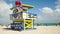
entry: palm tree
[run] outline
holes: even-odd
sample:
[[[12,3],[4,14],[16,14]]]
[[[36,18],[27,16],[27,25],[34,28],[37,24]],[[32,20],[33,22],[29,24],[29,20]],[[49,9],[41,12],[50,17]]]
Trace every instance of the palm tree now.
[[[37,26],[40,26],[40,23],[37,23]]]
[[[60,26],[60,23],[59,24]]]

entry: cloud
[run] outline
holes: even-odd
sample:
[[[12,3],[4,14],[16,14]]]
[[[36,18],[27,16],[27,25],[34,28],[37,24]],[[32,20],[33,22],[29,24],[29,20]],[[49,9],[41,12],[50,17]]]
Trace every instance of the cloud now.
[[[44,18],[43,22],[45,22],[45,23],[59,23],[60,22],[60,9],[55,9],[54,11],[53,9],[44,7],[44,8],[40,9],[41,12],[42,12],[42,18]],[[42,20],[40,19],[40,20]],[[40,17],[41,18],[41,17]]]
[[[53,13],[53,10],[51,8],[45,7],[41,9],[38,10],[43,11],[41,12],[45,14],[49,14]]]
[[[60,0],[57,0],[56,5],[56,9],[60,9]]]
[[[12,4],[7,4],[4,0],[0,0],[0,15],[1,19],[0,17],[0,23],[5,23],[3,24],[8,23],[10,22],[9,17],[10,12],[11,14],[10,9],[12,6]]]
[[[48,23],[59,23],[60,21],[60,0],[57,0],[55,8],[57,9],[53,10],[53,9],[48,7],[44,7],[39,9],[42,13],[44,19],[43,22]]]
[[[39,23],[43,21],[45,19],[41,16],[39,14],[35,21],[35,23]]]

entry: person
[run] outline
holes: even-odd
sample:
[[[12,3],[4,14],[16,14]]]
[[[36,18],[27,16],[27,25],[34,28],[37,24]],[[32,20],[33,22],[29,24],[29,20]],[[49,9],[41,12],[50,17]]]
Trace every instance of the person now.
[[[13,13],[18,13],[23,11],[22,3],[20,1],[16,1],[15,3],[15,7],[10,8],[10,10],[13,10]]]
[[[23,11],[22,3],[20,1],[16,1],[15,3],[16,7],[20,13],[21,12]]]

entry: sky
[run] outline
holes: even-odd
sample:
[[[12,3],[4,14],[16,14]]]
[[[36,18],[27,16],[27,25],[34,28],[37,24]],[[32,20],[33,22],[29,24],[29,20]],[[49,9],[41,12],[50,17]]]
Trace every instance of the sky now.
[[[19,0],[24,4],[29,4],[35,6],[34,8],[27,10],[31,13],[33,13],[37,14],[37,20],[36,18],[35,23],[59,23],[60,21],[60,0]],[[14,2],[17,0],[0,0],[0,23],[5,24],[13,22],[10,20],[9,14],[11,14],[11,12],[10,8],[14,6],[16,4]]]

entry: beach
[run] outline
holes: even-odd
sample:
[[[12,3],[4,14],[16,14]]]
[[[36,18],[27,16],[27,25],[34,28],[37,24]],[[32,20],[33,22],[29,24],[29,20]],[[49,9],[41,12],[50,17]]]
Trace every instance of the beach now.
[[[4,27],[0,26],[0,34],[60,34],[60,26],[35,26],[33,27],[37,29],[30,30],[28,30],[18,31],[9,29],[9,27],[3,26]]]

